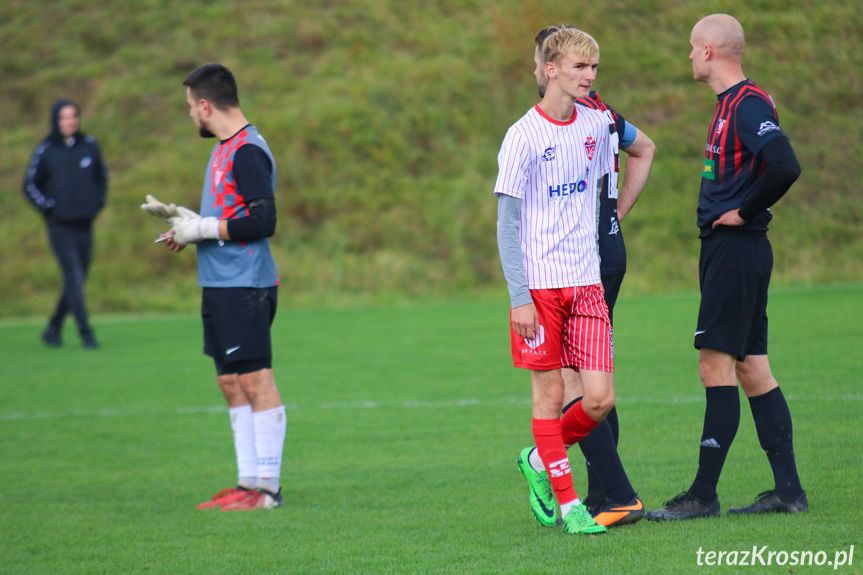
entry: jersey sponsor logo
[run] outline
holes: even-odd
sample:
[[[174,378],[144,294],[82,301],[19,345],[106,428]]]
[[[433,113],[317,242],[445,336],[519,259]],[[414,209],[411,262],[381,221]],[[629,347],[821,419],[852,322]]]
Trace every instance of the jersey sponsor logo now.
[[[706,152],[716,155],[721,155],[723,151],[723,147],[719,146],[712,146],[712,145],[708,143],[705,147]]]
[[[81,169],[85,169],[91,165],[92,163],[92,158],[88,156],[82,159],[79,164]]]
[[[589,135],[584,144],[585,149],[588,159],[592,161],[594,153],[595,152],[596,144],[595,140]]]
[[[771,131],[777,130],[781,129],[776,125],[770,121],[766,121],[761,124],[757,133],[758,136],[760,137],[767,133]]]
[[[538,331],[533,339],[526,339],[525,337],[525,342],[530,349],[535,350],[545,342],[544,333],[544,328],[541,324]]]
[[[548,187],[549,193],[549,199],[552,201],[560,201],[577,192],[582,194],[587,188],[587,184],[583,179],[578,182],[574,182]]]
[[[718,122],[717,127],[715,132],[716,136],[719,136],[725,127],[726,121],[724,118],[720,118]]]
[[[522,348],[520,351],[521,355],[523,356],[544,357],[548,355],[548,352],[545,350],[533,350],[529,348]]]
[[[703,174],[703,178],[714,180],[716,179],[715,172],[715,161],[708,159],[704,160]]]
[[[542,162],[555,161],[555,150],[554,146],[545,149],[542,156]]]

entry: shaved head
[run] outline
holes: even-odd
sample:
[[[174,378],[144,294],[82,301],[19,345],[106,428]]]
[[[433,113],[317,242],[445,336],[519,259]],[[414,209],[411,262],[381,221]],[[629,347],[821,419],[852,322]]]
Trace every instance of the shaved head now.
[[[693,27],[690,38],[691,51],[689,57],[692,63],[693,77],[696,81],[707,82],[717,95],[746,78],[742,70],[742,55],[745,43],[742,26],[735,18],[724,14],[715,14],[703,18]]]
[[[731,16],[723,14],[715,14],[706,17],[699,21],[692,30],[692,37],[702,44],[710,44],[715,49],[717,57],[741,59],[745,43],[743,29],[739,22]]]

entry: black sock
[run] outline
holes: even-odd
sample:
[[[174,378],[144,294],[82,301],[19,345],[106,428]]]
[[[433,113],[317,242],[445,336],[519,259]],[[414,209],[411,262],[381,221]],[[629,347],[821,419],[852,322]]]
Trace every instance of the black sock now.
[[[787,403],[779,387],[759,396],[749,398],[750,405],[759,441],[767,456],[773,472],[776,492],[786,496],[797,496],[803,491],[798,475],[793,448],[793,435],[791,415]]]
[[[725,460],[738,428],[740,417],[740,406],[739,393],[736,386],[706,387],[706,404],[703,431],[699,456],[699,466],[695,481],[689,489],[689,493],[704,501],[712,501],[716,494],[716,488]]]
[[[604,490],[605,498],[620,504],[626,504],[634,497],[635,493],[629,481],[616,449],[614,438],[611,427],[604,419],[590,434],[578,443],[588,463],[588,469],[594,473],[600,489]]]
[[[619,445],[619,425],[618,416],[615,405],[608,414],[606,418],[611,428],[612,433],[614,440],[615,446]]]
[[[602,504],[606,497],[606,488],[585,455],[587,467],[588,489],[585,501],[592,507]],[[605,420],[610,427],[615,447],[617,447],[619,440],[619,424],[615,405],[609,413]],[[585,449],[582,449],[583,454]]]
[[[584,499],[591,507],[600,505],[607,498],[616,503],[624,504],[629,502],[635,495],[616,450],[616,440],[612,427],[606,418],[584,438],[578,444],[586,460],[588,480],[588,494]],[[582,398],[578,398],[563,409],[564,413]],[[613,420],[617,423],[616,411]]]

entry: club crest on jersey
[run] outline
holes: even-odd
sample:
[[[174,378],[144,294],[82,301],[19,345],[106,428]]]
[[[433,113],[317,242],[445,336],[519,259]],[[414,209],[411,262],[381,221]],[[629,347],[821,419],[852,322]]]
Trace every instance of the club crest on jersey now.
[[[724,118],[720,118],[718,122],[717,127],[715,133],[717,136],[720,135],[723,130],[726,123],[726,121]]]
[[[542,156],[542,162],[555,161],[555,150],[554,146],[545,149]]]
[[[595,152],[596,144],[595,140],[589,135],[584,144],[585,149],[588,159],[592,161],[594,153]]]
[[[769,132],[775,130],[779,130],[779,127],[770,121],[767,121],[760,124],[759,130],[756,134],[760,137]]]

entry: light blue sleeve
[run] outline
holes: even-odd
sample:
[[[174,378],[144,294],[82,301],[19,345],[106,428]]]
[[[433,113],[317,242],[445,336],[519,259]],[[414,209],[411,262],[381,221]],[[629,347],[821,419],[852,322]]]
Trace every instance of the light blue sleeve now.
[[[620,149],[626,149],[634,142],[637,135],[637,130],[635,126],[626,121],[623,136],[620,142]]]

